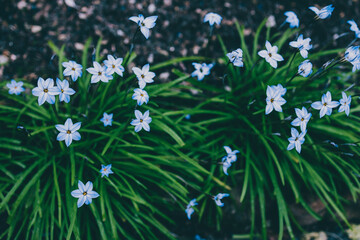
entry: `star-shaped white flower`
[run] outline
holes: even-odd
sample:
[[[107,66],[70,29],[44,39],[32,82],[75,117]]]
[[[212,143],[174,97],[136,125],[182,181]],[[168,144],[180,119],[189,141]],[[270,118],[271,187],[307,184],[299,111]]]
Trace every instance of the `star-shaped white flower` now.
[[[355,61],[360,58],[360,47],[358,46],[352,46],[346,49],[348,50],[345,51],[345,55],[344,56],[347,61],[351,62]]]
[[[311,113],[308,113],[307,109],[304,107],[303,106],[301,111],[299,108],[295,108],[295,113],[296,111],[297,118],[292,121],[291,124],[291,125],[296,126],[300,126],[301,131],[304,132],[306,129],[307,124],[312,115]]]
[[[211,12],[209,13],[207,13],[204,18],[204,23],[207,22],[209,22],[209,25],[212,26],[216,23],[217,25],[221,25],[220,24],[222,20],[222,18],[219,14]]]
[[[275,90],[274,86],[267,86],[266,95],[267,93],[266,103],[267,103],[266,107],[265,112],[266,115],[270,113],[275,109],[275,111],[282,112],[282,110],[281,106],[286,103],[286,101],[285,99],[281,97],[282,92],[279,90]]]
[[[356,38],[360,38],[360,31],[357,24],[356,24],[354,20],[350,20],[346,22],[348,23],[352,26],[350,26],[350,30],[355,32],[355,34]]]
[[[309,38],[303,39],[303,35],[301,34],[300,34],[297,40],[298,41],[293,41],[289,43],[289,45],[295,48],[298,48],[302,57],[305,58],[309,57],[308,56],[308,49],[309,51],[312,47],[312,45],[310,43],[311,39]]]
[[[334,7],[332,7],[332,3],[331,5],[329,5],[319,10],[317,7],[313,6],[309,7],[309,9],[313,11],[316,15],[315,19],[325,19],[331,16],[332,13],[334,9]]]
[[[218,194],[214,197],[215,204],[216,203],[218,206],[223,207],[224,205],[225,204],[220,201],[225,197],[227,197],[230,195],[225,193],[220,193]]]
[[[106,166],[102,164],[101,166],[100,173],[103,175],[100,177],[105,177],[103,176],[109,177],[109,174],[113,174],[113,171],[111,170],[112,164],[106,165]]]
[[[68,118],[65,123],[64,125],[59,124],[55,125],[56,129],[60,132],[57,137],[58,142],[59,141],[61,141],[65,140],[65,143],[67,147],[71,144],[73,140],[78,141],[81,139],[81,135],[77,132],[80,128],[81,126],[81,122],[78,122],[74,124],[70,118]]]
[[[98,62],[93,62],[93,67],[91,68],[87,68],[87,70],[91,75],[92,73],[91,82],[92,83],[96,83],[100,81],[104,82],[108,82],[108,81],[113,79],[114,78],[110,75],[106,74],[106,68],[105,66],[101,66]]]
[[[312,66],[313,66],[311,62],[308,60],[303,61],[299,66],[298,69],[298,74],[304,77],[308,77],[312,72]]]
[[[205,76],[209,75],[210,73],[211,68],[215,65],[213,64],[208,64],[204,63],[200,64],[201,63],[195,63],[195,62],[191,64],[194,66],[195,70],[191,75],[193,77],[197,77],[199,82],[203,80]]]
[[[139,88],[135,88],[137,89],[134,89],[134,93],[132,97],[132,99],[137,100],[137,104],[140,106],[144,103],[146,103],[147,104],[149,100],[149,96],[147,92],[144,90]]]
[[[108,126],[112,126],[113,117],[113,113],[109,114],[108,115],[105,111],[103,114],[103,118],[100,119],[101,122],[103,122],[105,127]]]
[[[58,84],[55,86],[55,90],[54,90],[50,92],[57,94],[55,95],[59,95],[60,102],[63,101],[67,103],[69,103],[71,94],[72,95],[76,93],[75,92],[73,89],[69,87],[69,82],[66,80],[61,81],[61,80],[57,78],[56,83]]]
[[[96,198],[100,196],[97,192],[93,191],[93,183],[90,181],[87,182],[85,186],[79,179],[78,185],[78,189],[75,190],[71,192],[71,195],[76,198],[78,198],[77,205],[78,209],[79,208],[85,203],[87,205],[91,204],[93,198]]]
[[[141,69],[137,67],[133,67],[132,70],[135,74],[139,82],[138,83],[140,88],[143,89],[146,85],[148,83],[152,83],[154,82],[153,78],[155,77],[155,73],[149,71],[151,65],[147,64],[143,66],[142,69]]]
[[[131,125],[135,126],[135,132],[139,132],[142,129],[149,132],[150,131],[150,127],[149,124],[151,123],[152,119],[153,118],[149,117],[149,110],[147,110],[143,115],[139,110],[135,110],[135,115],[136,119],[132,120]]]
[[[283,14],[288,17],[286,19],[285,21],[290,24],[290,28],[299,27],[299,20],[296,14],[292,11],[288,11]]]
[[[116,73],[120,76],[123,76],[123,72],[125,71],[124,67],[121,65],[123,61],[123,58],[119,58],[115,59],[112,55],[108,55],[107,58],[107,60],[104,60],[104,64],[106,68],[106,71],[105,71],[107,75],[111,75],[115,73]]]
[[[23,86],[23,82],[22,81],[16,82],[16,81],[12,79],[11,82],[6,84],[6,85],[9,89],[9,94],[13,94],[18,95],[22,92],[26,90],[21,86]]]
[[[54,87],[54,80],[50,78],[49,78],[44,81],[44,79],[40,77],[37,82],[38,86],[31,90],[33,95],[38,97],[38,104],[41,105],[46,101],[51,104],[54,104],[55,102],[55,95],[57,95],[57,88]]]
[[[82,65],[78,64],[74,61],[70,61],[68,62],[64,62],[63,61],[62,66],[66,68],[64,69],[63,74],[65,76],[71,76],[72,80],[75,82],[78,78],[82,76]]]
[[[345,111],[346,115],[349,116],[350,110],[351,100],[351,96],[347,96],[345,92],[342,92],[342,99],[339,100],[341,101],[339,101],[341,105],[340,106],[338,111],[341,112]]]
[[[230,62],[234,64],[232,65],[239,67],[243,67],[243,51],[239,48],[231,52],[226,54],[226,55],[229,59]]]
[[[229,161],[231,163],[235,162],[237,159],[237,158],[236,154],[240,152],[241,151],[236,150],[232,151],[232,149],[228,146],[224,146],[224,148],[227,154],[227,156],[224,156],[222,159],[223,163],[225,161]]]
[[[278,91],[280,92],[280,96],[284,96],[286,93],[287,89],[285,88],[280,84],[276,85],[276,86],[274,85],[269,87],[273,88],[274,91]]]
[[[339,104],[340,103],[336,101],[332,101],[331,94],[329,91],[325,94],[324,93],[321,99],[321,103],[320,101],[315,102],[311,104],[311,107],[315,109],[320,110],[320,118],[322,118],[325,114],[329,116],[330,116],[332,112],[332,108],[334,108],[338,106]]]
[[[287,148],[287,150],[291,150],[295,147],[296,150],[299,154],[301,151],[301,145],[304,143],[305,139],[306,138],[304,138],[307,131],[308,130],[303,131],[300,135],[299,133],[295,128],[291,128],[291,135],[292,135],[289,139],[288,137],[289,144]]]
[[[146,18],[141,14],[140,13],[137,17],[135,16],[129,18],[129,20],[133,21],[133,22],[137,23],[140,28],[141,33],[143,34],[146,39],[150,38],[149,37],[151,27],[152,28],[156,25],[156,21],[158,17],[159,16],[151,16]]]
[[[266,45],[266,50],[262,50],[258,52],[258,55],[264,58],[273,68],[277,68],[278,64],[277,63],[278,61],[282,61],[284,60],[282,56],[276,52],[278,51],[278,46],[272,46],[269,41],[266,41],[265,47]]]

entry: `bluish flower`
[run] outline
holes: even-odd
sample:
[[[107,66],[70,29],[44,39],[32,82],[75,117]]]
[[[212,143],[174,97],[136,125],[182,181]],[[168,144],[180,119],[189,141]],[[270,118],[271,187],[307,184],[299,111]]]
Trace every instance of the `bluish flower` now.
[[[105,111],[103,114],[103,118],[100,119],[100,122],[101,120],[104,124],[104,127],[108,126],[112,126],[113,117],[113,113],[109,114],[108,115]]]
[[[151,123],[152,119],[153,118],[149,117],[149,110],[147,110],[143,115],[139,110],[135,110],[135,113],[136,119],[132,120],[131,125],[135,126],[135,132],[139,132],[140,130],[144,129],[144,130],[149,132],[150,131],[150,127],[149,124]]]
[[[154,82],[153,78],[155,77],[155,73],[149,71],[151,65],[147,64],[143,66],[142,69],[141,69],[137,67],[133,67],[132,70],[135,74],[139,82],[138,83],[140,88],[143,89],[146,85],[148,83],[152,83]]]
[[[308,49],[309,51],[312,47],[312,45],[310,43],[311,39],[309,38],[303,39],[303,35],[301,34],[300,34],[297,40],[298,41],[293,41],[289,43],[289,45],[295,48],[298,48],[302,57],[305,58],[309,57],[308,56]]]
[[[38,97],[38,104],[41,105],[46,101],[51,104],[54,104],[55,102],[55,95],[57,95],[57,88],[54,87],[54,83],[53,79],[49,78],[48,79],[44,81],[44,79],[40,77],[37,82],[38,86],[31,90],[33,95]]]
[[[300,135],[299,133],[295,128],[291,128],[291,135],[292,135],[289,139],[288,137],[289,144],[287,148],[287,150],[291,150],[295,147],[296,150],[299,154],[301,151],[301,145],[304,143],[305,139],[304,137],[307,131],[308,130],[303,131]]]
[[[222,18],[219,14],[211,12],[209,13],[207,13],[204,18],[204,23],[207,22],[209,22],[210,26],[212,26],[216,23],[217,25],[221,25],[220,24],[222,20]]]
[[[195,63],[195,62],[191,64],[194,66],[195,70],[191,75],[193,77],[197,77],[199,82],[203,80],[205,76],[209,75],[210,73],[211,68],[215,65],[213,64],[208,64],[204,63],[200,64],[201,63]]]
[[[104,82],[108,82],[108,81],[113,79],[114,78],[110,75],[107,75],[106,72],[106,68],[105,66],[101,66],[98,62],[93,62],[93,67],[91,68],[87,68],[87,70],[91,75],[92,73],[91,82],[92,83],[96,83],[100,81]]]
[[[226,54],[226,55],[229,59],[230,62],[234,64],[232,65],[239,67],[243,67],[243,51],[239,48],[231,52]]]
[[[347,61],[352,62],[360,58],[360,50],[359,46],[352,46],[346,49],[348,50],[345,51],[345,55],[344,56]]]
[[[345,92],[342,92],[342,99],[339,100],[341,101],[339,101],[341,105],[340,106],[338,111],[341,112],[345,111],[345,112],[348,117],[350,112],[351,96],[347,96]]]
[[[315,102],[311,104],[311,107],[315,109],[320,110],[320,118],[322,118],[325,114],[329,116],[330,116],[332,112],[332,108],[334,108],[338,106],[339,104],[340,103],[336,101],[332,101],[331,97],[331,93],[328,91],[325,95],[324,93],[321,99],[321,103],[320,101]]]
[[[186,120],[190,120],[191,119],[191,115],[189,114],[188,113],[185,117]]]
[[[69,103],[70,99],[70,95],[76,94],[75,93],[75,91],[71,88],[69,86],[69,82],[66,80],[61,81],[61,80],[57,78],[56,82],[57,84],[54,91],[51,92],[55,93],[60,95],[59,96],[60,102],[63,101],[67,103]]]
[[[295,113],[296,111],[297,118],[292,121],[291,124],[291,125],[296,126],[300,126],[301,131],[304,132],[306,129],[307,124],[312,115],[311,113],[308,113],[307,109],[304,107],[302,107],[302,110],[295,108]]]
[[[224,148],[227,154],[227,156],[224,156],[222,159],[223,163],[225,161],[229,161],[231,163],[235,162],[237,159],[237,158],[236,154],[240,152],[241,151],[236,150],[232,151],[232,149],[228,146],[224,146]]]
[[[282,92],[279,90],[277,90],[273,87],[275,86],[267,86],[266,95],[267,93],[266,103],[267,103],[266,107],[265,112],[266,115],[270,113],[275,109],[275,111],[282,112],[282,110],[281,106],[286,103],[286,100],[281,96]]]
[[[352,26],[350,26],[350,30],[355,32],[355,34],[356,38],[360,38],[360,31],[357,24],[356,24],[354,20],[350,20],[346,22],[348,23]]]
[[[68,62],[64,62],[63,61],[62,66],[66,68],[64,69],[63,74],[65,76],[71,76],[72,80],[75,81],[80,77],[82,76],[82,65],[78,64],[74,61],[70,61]]]
[[[308,60],[303,61],[299,66],[298,69],[298,74],[304,77],[308,77],[312,72],[312,66],[313,66],[311,62]]]
[[[147,92],[144,90],[139,88],[135,88],[137,89],[134,89],[134,93],[132,97],[132,99],[137,100],[137,104],[140,106],[144,103],[146,103],[147,104],[149,100],[149,96]]]
[[[313,11],[316,15],[315,19],[325,19],[331,16],[332,13],[334,9],[334,7],[332,7],[332,3],[331,5],[329,5],[319,10],[319,9],[314,6],[309,7],[309,9]]]
[[[113,174],[112,169],[111,171],[112,164],[110,164],[106,166],[102,164],[101,166],[100,173],[103,175],[100,177],[105,177],[103,176],[109,177],[109,174]]]
[[[288,17],[287,18],[285,21],[290,24],[290,28],[299,27],[299,20],[296,14],[292,11],[288,11],[283,14]]]
[[[123,76],[123,72],[125,71],[124,67],[121,65],[123,61],[123,58],[119,58],[115,59],[112,55],[108,55],[107,58],[107,60],[104,60],[104,64],[106,67],[106,71],[105,71],[107,75],[111,75],[115,73],[116,73],[120,76]]]
[[[230,168],[232,164],[231,163],[229,160],[225,160],[223,163],[223,170],[225,175],[228,175],[228,168]]]
[[[278,61],[282,61],[284,60],[282,56],[276,52],[278,51],[278,46],[272,46],[270,42],[268,41],[266,41],[265,47],[266,45],[266,50],[262,50],[258,52],[258,55],[264,58],[273,68],[277,68],[278,64],[277,63]]]
[[[23,82],[22,81],[16,82],[16,81],[12,79],[11,82],[12,83],[7,83],[6,85],[9,89],[9,94],[13,94],[18,95],[22,92],[26,90],[21,86],[23,86]]]
[[[191,215],[194,213],[194,209],[192,207],[196,205],[198,205],[198,202],[197,204],[196,199],[192,199],[187,206],[185,211],[189,220],[191,219]]]
[[[280,96],[284,96],[286,93],[287,89],[285,88],[280,84],[277,85],[275,86],[276,85],[270,86],[274,91],[279,92]]]
[[[220,201],[225,197],[227,197],[230,195],[225,193],[224,193],[221,193],[217,194],[214,198],[215,202],[218,206],[223,207],[224,205],[225,204]]]
[[[81,126],[81,122],[78,122],[74,124],[70,118],[68,118],[65,123],[64,125],[59,124],[55,125],[56,129],[60,132],[57,136],[57,140],[60,141],[66,140],[65,141],[65,143],[67,147],[71,144],[73,140],[78,141],[81,139],[81,135],[77,132],[80,128]]]
[[[195,198],[191,200],[187,206],[187,208],[192,207],[198,205],[197,201],[196,203],[196,198]]]
[[[78,189],[75,190],[71,192],[71,195],[76,198],[78,198],[77,205],[78,209],[79,208],[85,203],[87,205],[89,205],[92,201],[93,198],[96,198],[100,196],[97,192],[93,191],[93,183],[90,181],[87,182],[85,186],[79,179],[78,185]]]
[[[139,14],[138,17],[134,16],[128,19],[136,23],[137,23],[140,28],[141,33],[143,34],[146,39],[150,38],[149,37],[150,29],[154,27],[156,25],[156,21],[158,17],[159,16],[152,16],[145,18],[144,17],[142,14]]]
[[[192,208],[186,208],[185,211],[189,220],[191,220],[191,216],[194,212],[194,209]]]

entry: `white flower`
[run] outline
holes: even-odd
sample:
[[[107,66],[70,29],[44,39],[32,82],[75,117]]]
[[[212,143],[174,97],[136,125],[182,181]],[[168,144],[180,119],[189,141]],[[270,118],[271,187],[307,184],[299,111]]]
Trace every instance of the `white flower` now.
[[[290,28],[299,27],[299,20],[296,14],[292,11],[288,11],[283,14],[288,17],[287,18],[285,21],[290,24]]]
[[[224,148],[227,154],[227,156],[224,156],[222,159],[223,163],[225,161],[229,161],[231,163],[235,162],[237,159],[237,158],[236,154],[240,152],[241,151],[236,150],[232,151],[232,149],[228,146],[224,146]]]
[[[135,110],[135,113],[136,119],[132,120],[131,125],[135,126],[135,132],[139,132],[142,129],[149,132],[150,131],[150,127],[149,124],[151,123],[152,119],[153,118],[149,117],[149,110],[147,110],[143,115],[139,110]]]
[[[266,103],[267,103],[266,107],[265,112],[266,115],[270,113],[275,109],[275,111],[282,112],[282,110],[281,106],[286,103],[286,100],[280,96],[282,92],[279,90],[275,90],[274,86],[267,86],[266,95],[267,93]]]
[[[6,85],[9,89],[9,94],[14,94],[18,95],[22,92],[26,90],[21,86],[23,86],[23,82],[22,81],[16,82],[15,80],[11,80],[11,83],[7,83]]]
[[[276,25],[275,17],[272,15],[270,15],[267,19],[266,23],[266,27],[269,28],[275,27]]]
[[[220,201],[225,197],[228,197],[229,195],[230,194],[220,193],[218,194],[214,197],[215,202],[218,206],[223,207],[224,205],[225,204]]]
[[[348,23],[352,26],[350,26],[350,30],[355,32],[355,34],[356,38],[360,38],[360,31],[357,25],[354,20],[350,20],[346,22]]]
[[[309,57],[308,56],[308,49],[309,51],[312,47],[312,45],[310,43],[311,39],[309,38],[303,39],[303,35],[301,34],[300,34],[297,40],[298,41],[293,41],[289,43],[289,45],[295,48],[298,48],[302,57],[305,58]]]
[[[101,166],[100,173],[103,175],[100,177],[105,177],[103,176],[109,177],[109,174],[113,174],[113,171],[111,170],[112,164],[106,165],[106,166],[102,164]]]
[[[226,54],[226,55],[229,59],[230,62],[234,64],[232,65],[239,67],[243,67],[243,51],[239,48],[231,52]]]
[[[301,131],[304,132],[306,129],[307,124],[312,115],[311,113],[308,113],[307,109],[304,107],[302,107],[302,110],[295,108],[295,113],[296,111],[297,118],[292,121],[291,124],[291,125],[296,126],[300,126]]]
[[[80,77],[82,76],[82,65],[78,64],[74,61],[70,61],[68,62],[64,62],[63,61],[62,66],[66,68],[64,69],[63,74],[65,76],[71,76],[72,80],[75,81]]]
[[[54,91],[50,91],[57,94],[55,95],[59,95],[60,102],[63,101],[67,103],[70,101],[70,95],[76,94],[75,93],[75,91],[71,88],[69,88],[69,82],[66,80],[61,81],[61,80],[57,78],[56,82],[57,84]]]
[[[56,129],[60,132],[57,137],[58,142],[59,141],[61,141],[65,140],[65,143],[67,147],[71,144],[73,140],[78,141],[81,139],[81,135],[77,132],[80,128],[81,126],[81,122],[78,122],[74,124],[70,118],[68,118],[65,123],[64,125],[59,124],[55,125]]]
[[[103,122],[105,127],[108,126],[112,126],[113,117],[113,113],[109,114],[108,115],[105,111],[103,114],[103,118],[100,119],[101,122]]]
[[[304,77],[308,77],[312,72],[312,66],[313,66],[311,62],[308,60],[303,61],[299,66],[298,69],[298,74]]]
[[[106,68],[105,66],[101,66],[98,62],[93,62],[93,66],[95,66],[91,68],[87,68],[87,70],[91,75],[92,73],[91,82],[92,83],[96,83],[100,81],[104,82],[108,82],[108,81],[113,79],[114,78],[110,75],[107,75],[106,72]]]
[[[287,89],[282,86],[283,85],[279,84],[275,86],[275,85],[269,87],[273,88],[274,91],[278,91],[280,92],[280,96],[282,96],[286,94]]]
[[[54,104],[55,102],[55,96],[53,95],[57,95],[57,88],[54,87],[54,83],[53,79],[49,78],[48,79],[44,81],[44,79],[40,77],[38,80],[38,86],[31,90],[33,95],[38,97],[38,104],[41,105],[46,101],[51,104]]]
[[[155,73],[149,71],[151,65],[147,64],[143,66],[142,69],[141,69],[137,67],[133,67],[132,70],[135,74],[139,82],[138,83],[140,88],[142,89],[147,85],[145,84],[150,83],[154,82],[153,78],[155,77]]]
[[[296,150],[299,154],[301,151],[301,145],[304,143],[305,139],[304,137],[307,131],[308,130],[303,131],[300,135],[299,133],[295,128],[291,128],[291,135],[292,135],[289,139],[288,137],[289,144],[287,148],[287,150],[291,150],[295,147]]]
[[[351,96],[347,96],[345,92],[342,92],[342,100],[341,98],[339,102],[340,102],[341,106],[340,106],[338,111],[341,112],[345,111],[345,112],[348,117],[350,112]]]
[[[347,49],[344,56],[347,61],[351,62],[355,61],[360,58],[360,50],[359,46],[352,46],[348,48]]]
[[[139,14],[138,17],[134,16],[128,19],[136,23],[137,23],[140,28],[141,33],[143,34],[146,39],[150,38],[149,37],[150,29],[154,27],[156,25],[156,21],[158,17],[159,16],[151,16],[144,19],[144,16],[141,14]]]
[[[230,161],[226,160],[227,161],[223,162],[223,170],[225,175],[228,175],[228,171],[227,173],[228,168],[230,168],[232,164],[231,163]]]
[[[100,196],[97,192],[93,191],[93,183],[90,181],[87,182],[85,186],[79,179],[78,185],[78,189],[71,192],[71,195],[76,198],[78,198],[77,205],[78,208],[82,206],[85,203],[87,205],[91,204],[93,198],[96,198]]]
[[[354,72],[360,69],[360,57],[350,63],[352,64],[353,65],[352,72]]]
[[[309,7],[309,9],[313,11],[316,15],[315,19],[316,18],[325,19],[331,16],[332,13],[334,9],[334,7],[332,7],[332,3],[331,5],[329,5],[319,10],[319,9],[313,6]]]
[[[258,52],[258,55],[264,58],[273,68],[277,68],[277,61],[282,61],[284,60],[282,56],[277,53],[278,49],[277,45],[272,47],[272,46],[269,41],[268,42],[267,40],[265,45],[267,50],[262,50]]]
[[[195,75],[198,79],[198,81],[202,81],[203,80],[205,76],[209,75],[210,73],[211,68],[215,65],[214,64],[210,64],[202,63],[203,64],[197,63],[192,63],[193,67],[194,65],[195,71],[190,75],[193,77],[195,77]]]
[[[185,211],[189,220],[191,219],[191,215],[194,213],[194,209],[191,207],[198,205],[198,202],[197,204],[196,199],[192,199],[187,206]]]
[[[115,73],[116,72],[119,76],[123,76],[123,72],[125,71],[124,67],[121,65],[123,61],[123,58],[119,58],[115,59],[112,55],[108,55],[107,58],[109,59],[105,60],[104,59],[104,64],[106,67],[106,71],[105,71],[107,75],[111,75]]]
[[[148,93],[144,90],[139,88],[135,88],[137,89],[134,89],[134,93],[132,97],[132,99],[137,100],[137,104],[140,106],[144,103],[148,104],[149,98]]]
[[[217,25],[221,25],[220,24],[222,20],[222,18],[219,14],[211,12],[209,13],[207,13],[204,18],[204,23],[207,22],[209,22],[210,26],[213,26],[215,22]]]
[[[332,101],[331,97],[331,93],[328,91],[325,95],[324,93],[321,99],[321,103],[320,101],[315,102],[311,104],[311,107],[315,109],[320,110],[320,118],[322,118],[325,114],[329,116],[330,116],[332,112],[332,108],[334,108],[338,106],[339,104],[340,103],[336,101]]]

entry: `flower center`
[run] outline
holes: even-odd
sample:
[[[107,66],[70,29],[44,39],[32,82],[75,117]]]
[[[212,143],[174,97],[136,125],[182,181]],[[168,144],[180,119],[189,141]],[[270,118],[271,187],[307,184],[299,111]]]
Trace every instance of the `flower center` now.
[[[104,167],[103,171],[107,171],[106,167],[105,169]]]
[[[87,194],[87,192],[83,192],[83,196],[86,196]]]
[[[115,65],[113,63],[112,68],[115,68]]]
[[[271,97],[270,102],[273,103],[274,101],[273,97],[272,99]]]
[[[142,21],[141,26],[145,26],[145,25]]]
[[[61,89],[61,92],[64,93],[64,91],[65,90]]]
[[[140,123],[144,122],[143,121],[143,119],[140,119]]]
[[[268,57],[272,57],[272,53],[267,54],[270,56]]]
[[[48,91],[48,89],[44,89],[44,92],[47,93]]]
[[[75,68],[74,67],[70,70],[75,71]]]
[[[323,106],[327,106],[327,103],[324,103]]]
[[[69,130],[68,129],[66,133],[68,134],[71,134],[71,131]]]
[[[144,78],[145,77],[143,73],[141,76],[141,78]]]
[[[304,118],[301,118],[301,121],[304,121]]]
[[[98,75],[101,76],[102,74],[102,72],[98,72]]]
[[[15,86],[14,89],[17,89],[17,86]]]
[[[145,95],[141,94],[139,95],[142,97]]]
[[[295,140],[296,142],[298,139],[298,137],[296,137]]]

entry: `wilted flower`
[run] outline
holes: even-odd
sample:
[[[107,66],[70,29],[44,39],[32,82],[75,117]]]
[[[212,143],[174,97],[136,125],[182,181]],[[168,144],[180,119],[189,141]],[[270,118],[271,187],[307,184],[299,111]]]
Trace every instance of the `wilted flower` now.
[[[6,85],[9,89],[9,94],[14,94],[18,95],[22,92],[26,90],[21,86],[23,86],[23,82],[22,81],[16,82],[16,81],[12,79],[11,82],[12,83],[7,83]]]
[[[64,69],[63,74],[65,76],[71,76],[72,80],[75,81],[80,77],[82,76],[82,65],[78,64],[74,61],[70,61],[68,62],[64,62],[63,61],[62,66],[66,68]]]
[[[147,85],[145,84],[150,83],[154,82],[153,78],[155,77],[155,73],[149,71],[151,65],[147,64],[143,66],[142,69],[141,69],[137,67],[133,67],[132,70],[135,74],[139,82],[138,83],[140,88],[142,89]]]
[[[93,66],[95,66],[91,68],[87,68],[87,70],[91,75],[92,73],[91,82],[92,83],[96,83],[100,81],[104,82],[108,82],[108,81],[113,79],[114,78],[110,75],[107,75],[106,72],[106,68],[105,66],[101,66],[98,62],[93,62]]]
[[[78,185],[78,189],[71,192],[71,195],[76,198],[78,198],[77,205],[78,208],[82,206],[85,202],[86,205],[89,205],[92,201],[93,198],[96,198],[100,196],[98,193],[92,190],[93,188],[93,183],[90,181],[87,182],[85,186],[79,179]]]
[[[41,105],[46,101],[51,104],[54,104],[55,102],[55,95],[57,95],[58,94],[57,89],[58,88],[54,87],[54,83],[53,79],[49,78],[48,79],[44,81],[44,79],[40,77],[37,82],[38,86],[31,90],[33,95],[38,97],[38,104]]]
[[[72,143],[72,139],[73,140],[79,141],[81,139],[81,135],[77,132],[80,128],[81,126],[81,122],[78,122],[74,124],[70,118],[68,118],[65,123],[64,125],[59,124],[55,125],[56,129],[60,132],[57,137],[58,142],[59,141],[61,141],[65,140],[65,143],[67,147]]]
[[[308,56],[308,49],[309,51],[312,47],[312,45],[310,43],[311,39],[309,38],[303,39],[303,35],[301,34],[300,34],[297,40],[298,41],[293,41],[289,43],[289,45],[295,48],[298,48],[302,57],[305,58],[309,57]]]
[[[149,132],[150,131],[150,127],[149,124],[151,123],[152,119],[153,118],[149,117],[149,110],[147,110],[143,115],[139,110],[135,110],[135,113],[136,119],[132,120],[131,125],[135,126],[135,132],[139,132],[140,130],[144,128],[144,130]]]
[[[134,93],[132,97],[132,99],[137,100],[137,104],[140,106],[144,103],[146,103],[147,104],[149,100],[149,96],[147,92],[144,90],[139,88],[135,88],[137,89],[134,89]]]
[[[311,107],[315,109],[320,110],[320,118],[322,118],[325,114],[329,116],[330,116],[332,112],[332,108],[334,108],[338,106],[339,104],[340,103],[336,101],[332,101],[331,97],[331,93],[328,91],[325,95],[324,93],[321,99],[321,103],[320,101],[315,102],[311,104]]]
[[[239,67],[243,67],[243,51],[239,48],[231,52],[226,54],[226,55],[229,59],[230,62],[234,64],[232,65]]]
[[[154,16],[146,17],[144,20],[144,16],[141,14],[139,14],[138,17],[134,16],[128,19],[136,23],[137,23],[140,28],[141,33],[143,34],[146,39],[150,38],[149,37],[150,29],[154,27],[156,25],[156,21],[158,17],[159,16]]]
[[[313,6],[309,7],[309,9],[313,11],[316,15],[315,19],[316,18],[325,19],[331,16],[332,13],[334,9],[334,7],[332,7],[332,3],[331,5],[329,5],[319,10],[319,9]]]
[[[119,58],[115,59],[112,55],[108,55],[107,58],[109,59],[105,60],[104,61],[104,65],[106,66],[106,70],[105,71],[107,75],[111,75],[115,73],[116,72],[119,76],[123,76],[123,72],[125,71],[124,67],[121,65],[123,61],[123,58]]]
[[[340,106],[338,111],[341,112],[345,111],[345,112],[348,117],[350,112],[351,96],[347,96],[345,92],[342,92],[342,99],[339,100],[341,101],[339,101],[341,105]]]
[[[307,109],[304,107],[302,107],[302,110],[295,108],[295,113],[296,111],[297,118],[291,122],[291,125],[296,126],[300,126],[301,131],[304,132],[306,129],[307,124],[312,115],[311,113],[308,113]]]
[[[198,80],[201,81],[203,80],[205,76],[209,75],[210,73],[211,68],[215,65],[214,64],[210,64],[202,63],[203,64],[197,63],[192,63],[193,67],[194,65],[195,71],[190,75],[193,77],[197,76]]]
[[[290,24],[290,28],[299,27],[299,19],[298,19],[296,14],[292,11],[288,11],[283,14],[288,17],[287,18],[285,21]]]
[[[209,22],[210,26],[213,26],[215,22],[217,25],[221,25],[220,24],[222,20],[222,17],[218,14],[211,12],[209,13],[207,13],[204,18],[204,22]]]
[[[57,84],[55,87],[56,90],[52,91],[53,92],[57,94],[55,95],[59,94],[60,103],[62,101],[69,103],[71,94],[72,95],[76,93],[75,92],[72,88],[69,87],[69,82],[66,80],[61,81],[61,80],[57,78],[56,82]]]
[[[292,137],[288,138],[289,143],[290,142],[287,148],[287,150],[291,150],[295,147],[296,150],[299,154],[301,151],[301,145],[304,143],[305,139],[304,137],[307,131],[308,130],[303,131],[300,135],[299,133],[295,128],[291,128],[291,133]]]
[[[230,195],[225,193],[224,193],[221,193],[217,194],[214,198],[215,202],[218,206],[223,207],[224,205],[225,204],[220,201],[225,197],[227,197]]]
[[[348,23],[352,26],[350,26],[350,30],[355,32],[355,34],[356,38],[360,38],[360,31],[357,25],[354,20],[350,20],[346,22]]]
[[[105,177],[103,176],[109,177],[109,174],[113,174],[112,169],[111,171],[112,164],[110,164],[106,166],[102,164],[101,166],[100,173],[103,175],[100,177]]]
[[[303,61],[299,66],[298,69],[298,74],[304,77],[308,77],[312,72],[312,66],[313,66],[311,62],[308,60]]]
[[[192,207],[196,205],[198,205],[198,202],[197,204],[196,199],[192,199],[187,206],[185,211],[189,220],[191,219],[191,215],[194,213],[194,209]]]
[[[277,61],[282,61],[284,60],[282,56],[276,52],[278,51],[278,46],[272,46],[269,41],[268,42],[267,40],[265,45],[267,50],[262,50],[258,52],[258,55],[264,58],[273,68],[277,68]]]
[[[275,109],[275,111],[282,112],[282,110],[281,106],[286,103],[286,100],[280,96],[282,92],[279,90],[275,90],[274,86],[267,86],[266,95],[267,93],[266,103],[267,103],[266,107],[265,112],[266,115],[270,113]]]
[[[112,126],[113,117],[113,113],[109,114],[108,115],[105,111],[103,114],[103,118],[101,118],[100,122],[101,120],[104,124],[104,127],[108,126]]]

